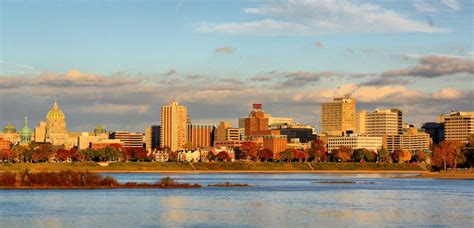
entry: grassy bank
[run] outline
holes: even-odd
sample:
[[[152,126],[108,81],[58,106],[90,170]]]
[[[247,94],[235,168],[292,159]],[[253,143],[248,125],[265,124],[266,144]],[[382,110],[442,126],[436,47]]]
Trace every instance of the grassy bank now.
[[[0,171],[9,171],[13,172],[27,169],[34,172],[45,171],[62,171],[66,170],[83,171],[120,172],[130,172],[175,171],[267,171],[271,172],[275,171],[279,171],[283,172],[288,171],[342,171],[427,171],[427,166],[420,164],[393,164],[371,163],[289,163],[267,162],[227,162],[195,163],[191,164],[187,163],[170,162],[162,163],[131,162],[125,163],[112,163],[107,166],[101,166],[96,163],[84,163],[79,162],[75,163],[30,163],[0,164]]]
[[[66,170],[68,171],[52,172],[31,172],[27,171],[15,172],[6,172],[0,173],[0,189],[102,189],[125,188],[162,188],[166,189],[183,188],[199,188],[203,186],[198,184],[180,183],[175,181],[169,177],[163,178],[154,183],[144,183],[128,182],[123,184],[118,182],[115,178],[108,176],[104,176],[99,173],[76,171]]]

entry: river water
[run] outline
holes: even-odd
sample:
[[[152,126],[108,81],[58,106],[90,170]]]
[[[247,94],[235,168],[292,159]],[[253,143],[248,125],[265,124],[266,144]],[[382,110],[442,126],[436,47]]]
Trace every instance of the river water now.
[[[252,187],[206,187],[199,189],[123,189],[101,190],[0,190],[0,227],[154,227],[211,226],[215,227],[228,226],[259,227],[334,227],[361,226],[365,227],[396,226],[439,226],[474,227],[474,181],[466,180],[446,180],[403,178],[390,178],[393,174],[240,174],[183,174],[127,173],[125,174],[105,174],[115,177],[121,182],[133,181],[138,182],[153,182],[165,176],[169,176],[181,182],[206,184],[227,182],[252,184]],[[321,183],[327,181],[350,181],[356,183],[348,184]]]

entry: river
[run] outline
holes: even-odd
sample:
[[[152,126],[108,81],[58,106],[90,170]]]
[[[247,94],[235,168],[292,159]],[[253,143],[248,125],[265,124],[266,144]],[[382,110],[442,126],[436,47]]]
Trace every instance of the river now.
[[[200,189],[142,189],[82,190],[0,190],[0,227],[159,227],[204,226],[283,227],[334,227],[361,226],[365,227],[396,226],[441,226],[474,227],[474,180],[447,180],[404,178],[390,178],[394,174],[313,174],[309,173],[277,174],[252,174],[234,173],[202,174],[116,173],[104,174],[112,176],[123,182],[131,181],[140,182],[153,182],[167,175],[180,182],[199,183],[206,186]],[[253,187],[207,187],[207,184],[224,182],[253,184]],[[330,181],[345,181],[356,182],[351,184],[323,183]]]

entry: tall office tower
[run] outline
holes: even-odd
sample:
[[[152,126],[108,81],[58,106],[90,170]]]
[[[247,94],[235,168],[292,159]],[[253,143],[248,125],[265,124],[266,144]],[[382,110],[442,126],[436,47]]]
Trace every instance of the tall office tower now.
[[[444,128],[445,130],[444,123],[445,122],[427,122],[422,125],[421,129],[423,129],[426,133],[430,135],[433,144],[436,145],[443,141],[445,137]]]
[[[444,116],[444,128],[445,140],[450,141],[459,141],[465,143],[469,143],[469,136],[474,134],[474,112],[464,112],[452,111],[449,116]]]
[[[152,125],[151,127],[147,128],[146,127],[145,137],[146,147],[147,151],[151,152],[153,149],[160,146],[160,126],[158,125]]]
[[[137,132],[121,131],[114,131],[110,133],[109,138],[112,139],[116,139],[120,140],[123,144],[124,147],[143,148],[144,140],[144,134],[142,133]]]
[[[210,147],[213,145],[214,139],[214,133],[216,128],[215,125],[211,124],[188,124],[187,131],[187,142],[191,143],[194,149],[195,148],[203,148]]]
[[[160,142],[160,146],[163,148],[167,147],[172,151],[176,151],[181,149],[186,142],[187,138],[187,124],[188,120],[187,111],[187,107],[179,105],[177,101],[174,101],[169,104],[161,107],[161,119]]]
[[[366,116],[367,112],[366,110],[362,110],[358,112],[356,112],[355,117],[355,133],[359,134],[360,135],[365,135],[366,131]]]
[[[365,112],[365,129],[364,131],[365,135],[378,137],[386,135],[399,135],[403,133],[403,129],[402,127],[403,123],[402,116],[402,111],[395,109],[376,109],[372,112]]]
[[[331,135],[341,135],[348,131],[355,131],[355,122],[356,100],[348,96],[340,98],[334,98],[334,102],[323,103],[321,107],[322,119],[322,132]]]
[[[271,134],[269,131],[268,118],[264,116],[266,115],[262,109],[262,104],[253,104],[253,109],[248,117],[245,118],[245,136],[265,135],[269,135]]]

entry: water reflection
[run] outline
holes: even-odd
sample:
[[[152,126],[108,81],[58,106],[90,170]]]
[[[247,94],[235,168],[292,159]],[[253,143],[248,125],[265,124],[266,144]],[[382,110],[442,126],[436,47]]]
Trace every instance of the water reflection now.
[[[472,227],[474,219],[472,212],[474,207],[471,202],[474,197],[474,182],[459,180],[455,181],[420,179],[391,179],[385,178],[387,174],[374,175],[350,174],[257,174],[173,174],[172,176],[180,181],[200,184],[221,183],[227,181],[255,185],[247,188],[223,188],[217,187],[197,189],[125,189],[101,190],[0,191],[0,227],[18,226],[23,227],[77,227],[115,226],[119,227],[154,226],[272,226],[276,227],[353,226],[408,226],[429,225]],[[148,173],[146,174],[111,174],[120,181],[154,182],[164,175]],[[333,180],[353,180],[358,184],[335,184],[313,183]]]

